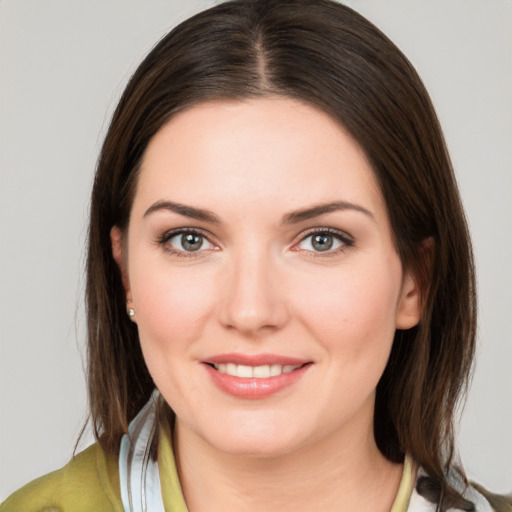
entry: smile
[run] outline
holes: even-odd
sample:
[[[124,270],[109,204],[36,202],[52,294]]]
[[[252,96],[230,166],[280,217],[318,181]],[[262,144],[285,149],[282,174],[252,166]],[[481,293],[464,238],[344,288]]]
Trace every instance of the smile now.
[[[231,376],[248,379],[252,378],[261,379],[265,379],[283,374],[289,373],[299,368],[302,365],[284,365],[278,364],[254,366],[230,363],[221,363],[219,364],[213,364],[214,368],[221,373]]]
[[[213,384],[224,393],[240,399],[264,399],[294,386],[298,382],[305,376],[313,365],[311,361],[289,357],[273,355],[264,355],[224,354],[209,358],[202,366],[207,372]]]

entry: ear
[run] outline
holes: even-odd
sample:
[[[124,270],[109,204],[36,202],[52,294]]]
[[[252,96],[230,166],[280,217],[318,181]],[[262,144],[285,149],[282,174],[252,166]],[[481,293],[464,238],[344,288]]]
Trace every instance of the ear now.
[[[421,314],[421,309],[420,290],[417,281],[409,271],[404,276],[401,293],[397,309],[396,320],[396,328],[403,330],[410,329],[418,324]]]
[[[411,328],[417,325],[421,317],[423,307],[422,300],[425,296],[430,284],[430,278],[434,246],[434,241],[433,237],[428,237],[422,241],[419,247],[417,264],[415,274],[408,270],[404,276],[400,298],[397,310],[396,323],[396,328],[404,330]]]
[[[119,268],[121,273],[123,285],[126,295],[127,301],[131,302],[131,294],[128,276],[124,247],[124,238],[121,229],[117,226],[113,226],[110,231],[111,245],[113,257]]]

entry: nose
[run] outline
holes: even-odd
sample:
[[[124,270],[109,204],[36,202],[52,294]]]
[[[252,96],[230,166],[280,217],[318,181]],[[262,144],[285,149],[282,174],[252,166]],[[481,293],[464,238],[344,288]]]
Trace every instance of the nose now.
[[[260,336],[277,330],[283,327],[289,320],[289,312],[285,298],[286,294],[286,288],[280,276],[277,263],[271,261],[270,257],[255,251],[246,251],[245,255],[240,255],[227,263],[227,268],[222,277],[222,295],[219,305],[219,318],[224,327],[235,330],[247,336]]]

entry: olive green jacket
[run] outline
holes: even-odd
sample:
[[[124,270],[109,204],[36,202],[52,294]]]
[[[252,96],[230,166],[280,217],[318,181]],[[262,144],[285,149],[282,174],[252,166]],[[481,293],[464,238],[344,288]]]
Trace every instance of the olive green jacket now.
[[[0,507],[0,512],[123,512],[119,480],[118,462],[116,458],[107,456],[97,442],[77,455],[63,468],[33,481],[10,496]],[[170,431],[165,429],[161,434],[158,449],[159,471],[165,510],[169,512],[187,512],[176,469],[172,447]]]

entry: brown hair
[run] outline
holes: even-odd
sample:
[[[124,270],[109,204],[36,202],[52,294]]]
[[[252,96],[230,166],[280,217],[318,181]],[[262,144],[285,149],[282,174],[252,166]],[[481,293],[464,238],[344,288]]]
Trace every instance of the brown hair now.
[[[92,197],[87,268],[87,298],[89,349],[89,399],[96,436],[107,451],[115,452],[127,425],[148,398],[154,386],[143,359],[136,328],[126,316],[126,301],[120,272],[112,256],[109,232],[112,226],[127,227],[141,159],[151,138],[175,113],[203,101],[213,99],[236,99],[268,95],[281,95],[299,99],[328,113],[348,130],[368,155],[386,203],[397,249],[404,267],[414,272],[422,285],[422,316],[418,327],[405,331],[397,331],[390,359],[378,386],[375,413],[375,437],[380,450],[390,460],[399,462],[407,451],[432,477],[445,486],[445,473],[454,455],[453,424],[458,402],[466,388],[474,354],[476,311],[474,269],[467,227],[454,175],[437,117],[424,86],[411,64],[391,41],[363,17],[347,7],[328,0],[237,0],[220,4],[193,17],[176,27],[155,46],[131,78],[114,114],[99,159]]]

